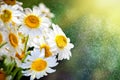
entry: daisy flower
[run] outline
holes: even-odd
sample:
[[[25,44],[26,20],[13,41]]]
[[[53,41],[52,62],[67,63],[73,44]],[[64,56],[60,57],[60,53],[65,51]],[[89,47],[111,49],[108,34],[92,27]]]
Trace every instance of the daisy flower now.
[[[46,58],[54,55],[53,52],[54,52],[54,48],[52,49],[48,44],[48,42],[47,44],[44,40],[42,43],[41,41],[40,48],[41,49],[45,49],[45,56]],[[55,51],[56,51],[56,50],[55,49]]]
[[[4,4],[5,5],[1,5],[0,10],[0,17],[1,21],[5,24],[10,24],[8,23],[13,24],[20,24],[21,23],[18,18],[19,17],[21,16],[21,12],[17,10],[17,6],[12,6]]]
[[[38,79],[42,77],[47,75],[47,73],[52,73],[56,71],[50,68],[57,66],[56,65],[58,64],[56,58],[54,57],[44,58],[44,48],[41,52],[39,49],[35,49],[35,50],[31,52],[31,55],[28,55],[25,61],[21,66],[21,68],[25,69],[27,70],[21,72],[26,76],[30,76],[30,80],[34,80],[36,77]]]
[[[66,36],[62,30],[58,25],[52,24],[53,31],[52,32],[48,34],[49,38],[48,40],[47,40],[50,45],[56,45],[53,47],[57,48],[58,58],[58,60],[67,59],[68,61],[71,55],[71,50],[70,52],[71,48],[75,47],[74,46],[71,42],[70,44],[70,39],[66,37]]]
[[[42,15],[44,15],[49,18],[53,18],[54,16],[54,14],[50,12],[50,9],[46,7],[43,3],[40,3],[39,6],[40,10]]]
[[[9,53],[11,53],[12,56],[15,56],[16,53],[21,53],[23,48],[23,44],[22,44],[20,36],[19,37],[18,32],[16,28],[12,26],[11,27],[11,28],[7,30],[7,37],[6,42],[7,40],[6,49],[7,49]]]
[[[32,10],[28,8],[25,9],[25,14],[22,14],[24,15],[20,17],[22,17],[21,20],[23,22],[21,28],[20,26],[20,31],[24,33],[26,35],[32,36],[39,35],[40,35],[43,30],[44,32],[44,29],[47,29],[50,25],[51,23],[49,19],[44,16],[39,15],[42,13],[38,12],[41,10],[37,7],[35,5],[33,8],[33,10]]]
[[[48,57],[52,57],[50,56],[56,55],[56,48],[54,48],[54,45],[49,45],[46,40],[46,36],[38,36],[40,37],[36,37],[32,39],[33,40],[29,42],[29,44],[32,48],[33,45],[33,47],[41,50],[44,49],[45,51],[45,57],[47,58]]]

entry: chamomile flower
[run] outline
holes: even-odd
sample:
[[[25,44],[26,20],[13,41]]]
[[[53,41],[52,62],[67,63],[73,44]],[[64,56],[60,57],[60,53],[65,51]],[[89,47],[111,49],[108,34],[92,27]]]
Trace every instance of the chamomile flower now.
[[[15,56],[16,53],[21,53],[22,47],[23,49],[23,43],[22,45],[21,40],[18,34],[18,32],[15,27],[11,26],[11,27],[7,32],[7,40],[6,38],[7,42],[7,46],[6,44],[7,47],[6,47],[10,54],[11,52],[12,56]]]
[[[54,16],[54,14],[50,12],[50,9],[46,7],[43,3],[40,3],[39,6],[41,14],[44,15],[49,18],[53,18]]]
[[[74,46],[71,42],[70,44],[70,39],[66,37],[66,36],[62,30],[58,25],[53,24],[52,26],[53,30],[50,34],[47,35],[49,36],[48,43],[52,45],[54,44],[56,46],[53,46],[57,48],[58,58],[58,60],[67,59],[68,61],[71,55],[71,50],[70,52],[71,48],[75,47]]]
[[[12,6],[4,4],[5,5],[1,5],[0,10],[0,17],[1,21],[5,24],[14,24],[12,23],[16,24],[20,24],[21,23],[18,18],[19,17],[21,16],[21,12],[17,10],[17,6]]]
[[[40,52],[39,48],[38,50],[36,49],[30,53],[32,54],[28,56],[27,57],[25,61],[21,66],[21,68],[25,69],[27,70],[21,72],[26,76],[30,76],[30,80],[34,80],[36,77],[38,79],[42,77],[47,75],[47,73],[52,73],[56,71],[50,68],[57,66],[55,65],[59,64],[55,61],[57,61],[55,57],[44,58],[44,49]]]
[[[46,40],[46,36],[38,36],[40,37],[36,37],[32,39],[33,40],[29,42],[29,46],[30,44],[32,48],[33,45],[33,47],[41,50],[44,49],[45,51],[45,57],[47,58],[48,57],[52,57],[50,56],[56,55],[56,47],[55,49],[53,45],[49,45]]]
[[[33,10],[32,10],[28,8],[25,9],[25,13],[22,17],[21,15],[22,19],[21,18],[22,22],[23,22],[21,28],[20,26],[20,31],[24,33],[26,36],[26,34],[30,36],[40,35],[43,30],[44,32],[44,29],[47,29],[50,25],[51,23],[49,19],[44,16],[39,15],[42,13],[39,12],[39,8],[35,6],[33,8]]]

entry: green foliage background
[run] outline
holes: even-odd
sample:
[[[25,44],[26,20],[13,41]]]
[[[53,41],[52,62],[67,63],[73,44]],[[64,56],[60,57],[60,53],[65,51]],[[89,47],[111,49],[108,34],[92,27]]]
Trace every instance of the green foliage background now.
[[[88,0],[17,0],[23,2],[23,7],[28,7],[32,8],[32,6],[37,5],[42,2],[43,3],[55,14],[55,19],[54,17],[53,22],[57,24],[61,27],[68,37],[70,37],[71,41],[75,46],[73,50],[72,48],[72,54],[73,54],[70,60],[69,61],[65,60],[59,62],[61,63],[56,67],[56,72],[52,74],[50,74],[46,77],[41,78],[40,80],[120,80],[120,33],[119,22],[115,21],[112,21],[113,19],[116,20],[116,19],[119,20],[119,15],[118,18],[109,17],[107,12],[102,9],[102,10],[95,7],[93,7],[93,3]],[[23,77],[22,80],[29,80],[29,78]],[[91,1],[95,1],[93,0],[91,0]]]

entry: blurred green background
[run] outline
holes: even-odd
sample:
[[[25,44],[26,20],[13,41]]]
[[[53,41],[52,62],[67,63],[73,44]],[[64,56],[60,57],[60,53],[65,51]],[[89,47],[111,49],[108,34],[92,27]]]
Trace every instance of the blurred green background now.
[[[69,61],[65,60],[59,62],[61,63],[56,67],[55,66],[56,72],[51,74],[47,76],[40,79],[41,80],[120,80],[120,21],[120,0],[17,0],[23,2],[23,7],[28,7],[32,8],[32,6],[37,5],[42,2],[43,3],[55,14],[55,18],[53,18],[53,22],[61,26],[61,27],[68,37],[70,37],[71,41],[75,46],[72,50],[72,56],[70,60]],[[29,80],[29,78],[23,77],[22,80]]]

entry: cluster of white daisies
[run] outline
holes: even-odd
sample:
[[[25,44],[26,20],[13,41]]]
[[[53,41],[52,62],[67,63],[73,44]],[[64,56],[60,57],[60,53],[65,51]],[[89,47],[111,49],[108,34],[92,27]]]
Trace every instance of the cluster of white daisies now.
[[[71,55],[71,51],[70,51],[74,46],[71,42],[70,44],[70,39],[66,37],[65,33],[62,30],[59,26],[53,23],[52,24],[51,18],[55,17],[54,16],[54,14],[50,12],[50,11],[45,5],[41,3],[37,6],[34,6],[32,9],[28,8],[24,8],[22,7],[22,3],[15,0],[0,0],[0,53],[1,61],[3,56],[8,60],[4,62],[6,63],[4,64],[9,64],[12,62],[16,63],[15,64],[14,66],[22,69],[22,71],[21,71],[24,76],[30,76],[30,80],[38,79],[42,77],[47,75],[47,73],[51,73],[55,72],[55,70],[51,68],[54,67],[58,64],[58,60],[62,60],[65,59],[69,60],[69,59]]]

